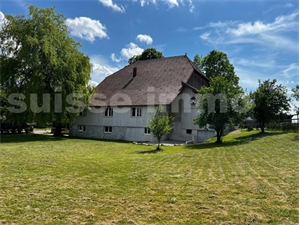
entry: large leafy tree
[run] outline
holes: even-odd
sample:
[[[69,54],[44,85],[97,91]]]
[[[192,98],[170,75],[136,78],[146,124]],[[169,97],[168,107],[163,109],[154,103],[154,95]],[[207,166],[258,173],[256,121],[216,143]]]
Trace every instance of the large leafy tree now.
[[[266,132],[265,131],[265,125],[269,122],[275,120],[276,116],[285,111],[288,111],[290,107],[290,99],[287,95],[287,88],[280,84],[276,84],[277,80],[275,79],[273,80],[268,80],[261,82],[259,79],[259,87],[255,91],[250,93],[251,98],[253,99],[254,105],[253,112],[253,116],[258,122],[262,133]]]
[[[249,104],[247,104],[247,97],[239,85],[239,77],[235,74],[234,67],[230,62],[226,54],[225,53],[214,50],[210,52],[204,57],[195,54],[194,61],[195,65],[201,70],[206,73],[206,75],[210,80],[209,87],[202,87],[199,92],[200,105],[197,106],[201,113],[194,120],[195,123],[201,127],[208,125],[216,131],[217,137],[217,142],[222,142],[222,138],[224,130],[229,124],[239,124],[246,116],[249,110]]]
[[[235,74],[234,67],[230,62],[226,54],[223,52],[212,50],[212,51],[208,53],[208,55],[204,57],[204,58],[198,55],[197,54],[194,58],[194,62],[199,68],[201,71],[205,72],[206,76],[210,79],[217,76],[224,76],[227,80],[231,82],[235,85],[238,85],[239,79],[239,77]]]
[[[128,63],[131,64],[137,61],[143,60],[154,59],[160,58],[164,58],[163,54],[161,53],[163,52],[158,51],[154,48],[147,48],[149,49],[145,49],[141,54],[142,55],[136,55],[132,57],[128,60]]]
[[[170,133],[174,126],[173,123],[173,118],[163,113],[163,108],[162,106],[158,106],[156,110],[156,113],[153,119],[149,120],[149,125],[148,127],[156,138],[157,138],[158,142],[157,150],[159,150],[162,137],[167,135]]]
[[[14,16],[7,15],[3,26],[0,32],[0,50],[1,90],[5,92],[8,97],[13,93],[20,93],[11,102],[15,103],[22,101],[27,106],[18,111],[26,121],[45,122],[53,122],[57,128],[57,134],[59,134],[62,125],[72,122],[75,118],[80,109],[87,105],[91,89],[88,85],[91,69],[91,65],[88,57],[79,51],[80,44],[69,37],[68,27],[65,23],[66,18],[62,15],[55,12],[55,8],[38,8],[33,6],[29,6],[29,12],[27,16],[19,15]]]
[[[233,85],[223,76],[218,76],[211,78],[209,87],[202,87],[199,91],[199,100],[200,104],[198,106],[200,113],[194,120],[195,125],[196,123],[200,127],[205,127],[208,125],[216,131],[217,143],[221,143],[223,134],[225,129],[227,125],[234,124],[238,124],[247,116],[247,111],[244,93],[242,89]]]

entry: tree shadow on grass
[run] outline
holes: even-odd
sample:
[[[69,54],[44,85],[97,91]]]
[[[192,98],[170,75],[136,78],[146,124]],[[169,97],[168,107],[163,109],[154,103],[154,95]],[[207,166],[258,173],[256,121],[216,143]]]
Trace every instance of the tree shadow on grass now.
[[[284,134],[284,132],[267,132],[263,133],[257,133],[246,135],[234,137],[227,141],[226,140],[221,143],[204,143],[191,145],[187,145],[186,148],[189,149],[203,149],[214,148],[227,147],[241,145],[246,144],[259,139],[266,137],[274,136]]]
[[[164,151],[161,149],[154,149],[152,150],[146,150],[136,151],[133,153],[142,154],[152,154]]]
[[[31,142],[38,141],[42,142],[55,141],[60,141],[65,140],[68,138],[63,136],[58,136],[39,134],[1,134],[0,137],[0,143],[14,143]]]
[[[132,141],[121,140],[117,139],[103,139],[88,137],[69,137],[71,136],[67,137],[68,139],[79,140],[87,140],[96,141],[107,142],[122,143],[132,143]]]
[[[55,141],[61,141],[73,139],[74,140],[88,140],[95,141],[108,142],[127,143],[131,143],[131,142],[120,140],[99,139],[93,138],[76,137],[64,136],[59,136],[40,134],[36,134],[30,133],[32,134],[1,134],[0,137],[0,143],[16,143],[29,142],[40,141],[44,142]]]

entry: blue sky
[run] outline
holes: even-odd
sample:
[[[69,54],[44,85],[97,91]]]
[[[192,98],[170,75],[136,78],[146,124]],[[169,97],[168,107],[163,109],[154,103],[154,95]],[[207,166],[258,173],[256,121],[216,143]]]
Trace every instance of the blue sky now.
[[[297,85],[299,78],[299,5],[298,0],[153,0],[71,0],[60,1],[46,0],[42,1],[34,0],[4,0],[0,5],[0,18],[8,14],[27,14],[26,4],[42,7],[56,7],[57,12],[65,15],[72,37],[83,44],[81,51],[89,56],[93,65],[92,81],[100,83],[105,77],[127,65],[128,59],[134,55],[139,54],[145,49],[152,47],[163,52],[165,57],[186,54],[192,61],[196,54],[205,56],[213,49],[227,53],[230,62],[234,65],[236,73],[240,78],[240,85],[249,91],[258,88],[258,79],[263,80],[276,78],[278,82],[290,89]]]

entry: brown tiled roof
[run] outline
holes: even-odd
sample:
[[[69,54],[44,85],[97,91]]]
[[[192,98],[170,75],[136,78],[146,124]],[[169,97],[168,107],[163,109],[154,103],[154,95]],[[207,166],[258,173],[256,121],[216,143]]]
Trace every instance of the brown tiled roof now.
[[[170,104],[180,92],[184,84],[191,86],[198,90],[200,87],[197,81],[194,86],[190,81],[192,76],[202,80],[206,84],[208,83],[208,79],[191,61],[187,56],[176,56],[174,57],[169,57],[165,58],[139,61],[127,66],[104,79],[96,88],[96,95],[92,98],[91,106],[100,106],[109,105],[113,106],[118,105],[129,105]],[[134,68],[136,68],[136,76],[133,77]]]

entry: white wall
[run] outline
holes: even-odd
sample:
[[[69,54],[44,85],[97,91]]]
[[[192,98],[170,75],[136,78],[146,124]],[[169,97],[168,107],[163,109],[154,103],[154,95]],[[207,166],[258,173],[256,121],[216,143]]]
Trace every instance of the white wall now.
[[[152,133],[149,135],[144,134],[144,128],[148,126],[148,121],[154,117],[156,109],[154,106],[139,106],[142,110],[142,115],[139,117],[133,117],[131,114],[131,107],[124,107],[120,108],[116,107],[112,107],[114,112],[112,117],[104,117],[105,106],[99,109],[93,108],[85,113],[86,115],[78,117],[75,123],[71,126],[70,131],[71,136],[89,137],[111,139],[118,139],[132,141],[156,141],[156,139]],[[195,105],[191,105],[191,97],[197,97],[197,93],[194,93],[192,89],[188,87],[185,87],[180,94],[175,99],[167,109],[168,113],[175,118],[174,128],[172,133],[165,138],[177,141],[189,141],[193,139],[203,141],[206,137],[211,136],[211,132],[205,133],[197,132],[200,130],[198,125],[194,125],[193,120],[198,115],[197,110]],[[108,134],[104,132],[104,126],[111,126],[113,131]],[[87,129],[83,132],[78,132],[78,125],[85,125]],[[191,134],[187,134],[187,130],[191,130]],[[204,137],[200,137],[202,133]]]
[[[70,133],[71,136],[87,137],[98,138],[113,139],[117,139],[133,141],[155,141],[153,134],[144,134],[144,128],[148,126],[149,120],[153,118],[156,108],[152,106],[137,106],[143,110],[141,116],[132,116],[131,107],[124,107],[120,108],[116,107],[112,107],[113,111],[113,116],[111,117],[104,116],[105,107],[99,109],[93,108],[85,112],[85,115],[78,117],[73,125],[71,126]],[[112,133],[104,133],[104,127],[107,126],[112,127]],[[84,131],[79,131],[78,129],[80,125],[84,125],[86,130]]]
[[[192,89],[188,87],[185,87],[182,91],[180,95],[178,95],[172,103],[171,106],[171,115],[175,117],[174,132],[169,136],[171,140],[188,141],[193,139],[193,136],[197,137],[197,130],[200,130],[199,129],[198,125],[194,125],[193,121],[197,114],[196,106],[195,105],[191,105],[191,98],[193,97],[197,98],[197,93],[194,93]],[[187,134],[187,130],[192,130],[192,134]]]
[[[112,107],[112,108],[114,112],[112,117],[108,117],[104,116],[104,112],[102,112],[106,109],[104,107],[100,109],[91,108],[91,110],[87,111],[85,116],[79,116],[74,124],[81,125],[81,124],[88,125],[116,126],[137,127],[144,127],[148,126],[148,122],[150,118],[152,118],[155,112],[155,107],[139,106],[138,107],[142,108],[142,115],[139,117],[135,117],[131,116],[131,107],[122,107],[124,108]]]

